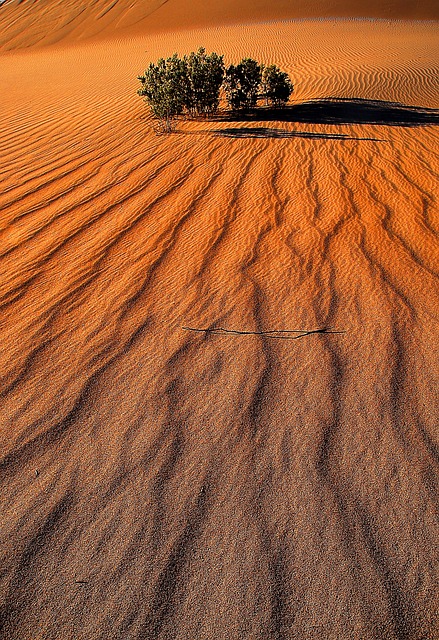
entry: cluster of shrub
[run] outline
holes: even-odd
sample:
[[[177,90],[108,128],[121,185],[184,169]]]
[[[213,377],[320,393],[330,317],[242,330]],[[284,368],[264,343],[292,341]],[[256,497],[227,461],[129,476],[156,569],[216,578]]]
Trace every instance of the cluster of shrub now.
[[[168,133],[174,129],[176,118],[184,113],[193,116],[211,116],[218,111],[222,91],[231,110],[244,112],[256,107],[258,100],[264,100],[266,105],[281,107],[287,103],[293,90],[293,86],[288,74],[282,71],[275,65],[265,66],[250,58],[245,58],[238,64],[225,67],[223,57],[215,53],[207,54],[204,47],[180,59],[177,55],[150,64],[144,75],[138,77],[141,84],[138,94],[143,97],[161,126],[161,130]]]

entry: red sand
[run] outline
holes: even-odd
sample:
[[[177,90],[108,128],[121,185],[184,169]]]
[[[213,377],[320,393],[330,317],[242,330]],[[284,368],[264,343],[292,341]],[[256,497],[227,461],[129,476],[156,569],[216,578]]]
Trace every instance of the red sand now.
[[[438,602],[438,246],[439,146],[438,113],[419,108],[439,109],[437,23],[303,21],[214,28],[124,39],[107,31],[103,42],[1,54],[0,181],[1,411],[0,434],[2,517],[0,596],[0,638],[4,640],[433,640],[439,639]],[[176,135],[156,137],[137,91],[136,75],[158,56],[197,48],[202,43],[233,61],[246,53],[288,69],[296,85],[293,106],[279,119],[180,122]],[[285,340],[259,336],[225,336],[187,332],[182,326],[263,331],[331,327],[344,332]],[[94,18],[88,17],[85,32],[96,36]],[[305,102],[330,97],[346,98],[336,103]],[[24,30],[15,45],[27,44]],[[14,12],[30,8],[13,2]]]

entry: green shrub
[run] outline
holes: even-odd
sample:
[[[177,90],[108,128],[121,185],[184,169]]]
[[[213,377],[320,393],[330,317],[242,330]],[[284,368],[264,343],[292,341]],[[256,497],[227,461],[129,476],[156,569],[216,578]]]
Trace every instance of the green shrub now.
[[[137,76],[142,85],[137,94],[143,97],[150,108],[153,116],[159,121],[159,127],[162,132],[169,133],[174,130],[177,117],[185,112],[193,116],[210,116],[218,110],[220,99],[220,91],[223,86],[230,108],[235,111],[247,111],[256,107],[259,97],[265,97],[266,103],[279,107],[286,104],[294,88],[288,75],[273,64],[267,67],[250,58],[244,58],[238,65],[231,65],[225,70],[223,56],[215,53],[207,54],[204,48],[199,48],[198,52],[193,52],[181,59],[176,54],[166,59],[161,59],[156,63],[151,63],[143,76]]]
[[[190,88],[186,64],[175,53],[171,58],[161,59],[155,64],[151,63],[143,76],[138,77],[142,85],[137,94],[143,96],[152,113],[159,121],[164,132],[169,134],[175,127],[176,117],[182,113],[185,106]]]
[[[189,56],[185,56],[184,61],[186,68],[189,81],[189,88],[186,99],[185,106],[188,112],[193,115],[212,115],[218,110],[220,95],[220,90],[223,82],[224,74],[224,66],[223,57],[215,53],[207,55],[204,48],[200,48],[196,53],[192,52]]]
[[[263,67],[256,61],[250,58],[245,58],[237,65],[230,65],[226,71],[225,76],[225,89],[228,102],[230,106],[233,110],[248,110],[255,107],[257,102],[261,81]]]
[[[262,76],[262,90],[267,103],[277,107],[285,105],[288,101],[293,91],[293,85],[287,73],[281,71],[276,65],[273,64],[264,68]]]

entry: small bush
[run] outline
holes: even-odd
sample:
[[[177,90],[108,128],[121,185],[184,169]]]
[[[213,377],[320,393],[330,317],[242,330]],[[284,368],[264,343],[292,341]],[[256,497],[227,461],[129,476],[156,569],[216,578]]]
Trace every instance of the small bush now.
[[[267,104],[269,103],[274,106],[279,107],[285,105],[288,101],[293,91],[293,85],[287,73],[281,71],[276,65],[273,64],[264,68],[262,76],[262,86],[263,94],[266,99]]]
[[[228,102],[230,106],[233,110],[248,110],[256,106],[262,75],[262,71],[263,67],[256,61],[250,58],[245,58],[237,65],[230,65],[226,71],[225,78],[225,89]]]
[[[224,76],[224,66],[223,57],[215,53],[207,55],[204,48],[200,48],[196,53],[192,52],[189,56],[185,56],[184,61],[186,68],[189,81],[189,88],[186,99],[185,106],[188,112],[193,115],[204,116],[213,114],[217,111],[219,106],[220,92]]]
[[[165,133],[171,132],[175,127],[176,117],[182,113],[186,103],[189,90],[189,82],[186,64],[175,54],[167,59],[160,59],[156,64],[151,63],[143,76],[138,77],[142,85],[137,94],[144,97],[153,114],[159,121]]]
[[[265,97],[266,103],[279,107],[285,105],[294,88],[288,75],[273,64],[265,67],[252,58],[244,58],[238,65],[231,65],[225,70],[223,56],[215,53],[207,54],[203,47],[182,59],[175,54],[167,59],[161,59],[156,63],[151,63],[143,76],[138,76],[141,86],[137,93],[143,97],[150,108],[153,116],[159,121],[159,129],[167,134],[174,130],[177,117],[185,113],[195,116],[210,116],[219,109],[221,87],[223,87],[230,108],[235,111],[246,111],[255,108],[260,97]]]

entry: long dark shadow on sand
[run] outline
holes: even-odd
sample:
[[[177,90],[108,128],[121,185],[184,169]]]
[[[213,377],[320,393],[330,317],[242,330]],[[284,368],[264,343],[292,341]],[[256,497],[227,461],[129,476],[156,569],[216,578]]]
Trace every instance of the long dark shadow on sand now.
[[[221,113],[214,119],[221,122],[263,122],[280,121],[311,124],[380,124],[390,126],[412,127],[439,124],[439,110],[415,106],[410,106],[399,103],[374,100],[335,98],[323,98],[281,108],[262,107],[245,114],[239,113]],[[326,134],[315,134],[324,137]],[[296,135],[300,132],[290,132]]]
[[[369,137],[354,137],[343,134],[319,133],[300,131],[290,131],[281,129],[262,127],[237,127],[233,128],[217,129],[210,132],[220,137],[233,138],[264,138],[285,139],[300,138],[322,140],[354,140],[380,142],[387,142],[387,140]]]

